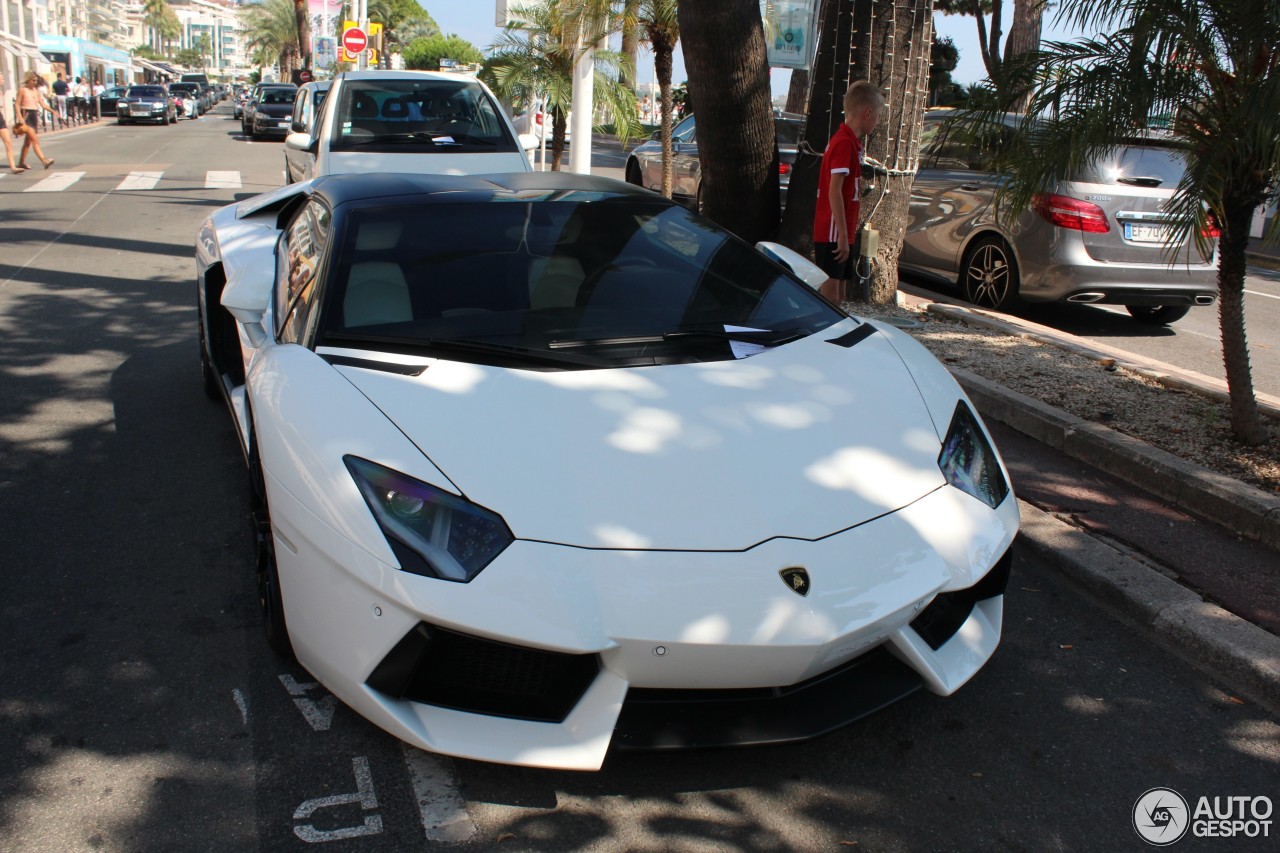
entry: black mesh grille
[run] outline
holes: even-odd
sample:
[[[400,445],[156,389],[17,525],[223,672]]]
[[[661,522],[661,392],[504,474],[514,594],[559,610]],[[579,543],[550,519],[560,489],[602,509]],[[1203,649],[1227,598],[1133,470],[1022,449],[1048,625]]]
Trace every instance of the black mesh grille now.
[[[1012,558],[1010,549],[1000,558],[992,569],[976,584],[969,588],[940,594],[910,625],[935,652],[955,634],[969,617],[978,602],[1003,594],[1007,585],[1011,569]]]
[[[387,655],[366,681],[370,687],[394,697],[469,712],[547,722],[562,722],[593,681],[599,670],[598,656],[552,652],[488,640],[420,623]]]

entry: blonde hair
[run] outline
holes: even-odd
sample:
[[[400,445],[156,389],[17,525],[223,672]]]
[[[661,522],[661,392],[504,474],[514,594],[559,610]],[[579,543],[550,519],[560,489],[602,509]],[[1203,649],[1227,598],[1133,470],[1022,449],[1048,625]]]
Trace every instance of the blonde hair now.
[[[868,80],[854,81],[845,94],[843,104],[846,112],[851,112],[859,107],[870,109],[882,110],[885,105],[885,99],[881,92]]]
[[[34,71],[30,71],[23,77],[23,85],[29,85],[33,81],[37,81],[42,79],[38,73]]]

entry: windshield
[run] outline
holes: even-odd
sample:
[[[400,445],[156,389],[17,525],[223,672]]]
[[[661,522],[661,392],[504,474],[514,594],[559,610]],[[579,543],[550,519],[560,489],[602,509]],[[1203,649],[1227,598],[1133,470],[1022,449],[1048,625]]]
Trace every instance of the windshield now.
[[[280,105],[293,104],[295,100],[297,91],[296,89],[267,89],[262,92],[258,99],[258,103],[264,105]]]
[[[353,81],[343,87],[336,111],[337,130],[333,150],[419,152],[485,152],[519,150],[499,115],[497,106],[478,83],[473,80],[390,79]]]
[[[128,90],[127,97],[133,98],[152,97],[163,97],[164,91],[162,88],[153,86],[144,86],[140,87],[133,87]]]
[[[669,203],[568,192],[551,199],[432,204],[353,211],[347,215],[341,251],[332,269],[318,344],[404,351],[510,366],[565,369],[728,360],[788,342],[836,323],[842,316],[816,294],[747,245],[680,206]]]
[[[775,127],[776,143],[780,146],[797,146],[802,138],[804,127],[801,122],[792,120],[775,120]]]

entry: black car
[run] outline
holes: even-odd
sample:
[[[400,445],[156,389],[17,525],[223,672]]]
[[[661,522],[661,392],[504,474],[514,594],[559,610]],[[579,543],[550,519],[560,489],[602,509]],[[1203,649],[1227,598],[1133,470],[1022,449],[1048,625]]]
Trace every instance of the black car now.
[[[128,87],[113,87],[105,90],[99,99],[100,107],[100,114],[103,116],[112,116],[116,115],[116,110],[117,102],[126,95]]]
[[[116,104],[117,123],[121,125],[135,123],[141,121],[153,121],[157,123],[167,125],[177,120],[176,108],[166,88],[160,85],[139,85],[129,87],[124,97],[119,98]]]
[[[254,140],[267,136],[277,136],[283,139],[290,131],[294,103],[297,93],[297,87],[291,84],[265,86],[260,88],[245,110],[244,133]]]

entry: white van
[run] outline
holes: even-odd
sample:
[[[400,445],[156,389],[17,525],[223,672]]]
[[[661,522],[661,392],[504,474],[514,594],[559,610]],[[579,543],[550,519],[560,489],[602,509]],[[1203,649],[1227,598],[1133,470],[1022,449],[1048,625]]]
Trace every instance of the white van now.
[[[532,136],[519,136],[491,92],[476,79],[455,74],[408,71],[362,71],[337,75],[310,125],[296,122],[285,141],[286,180],[299,181],[330,174],[377,172],[467,174],[532,171],[527,151],[537,146]]]

